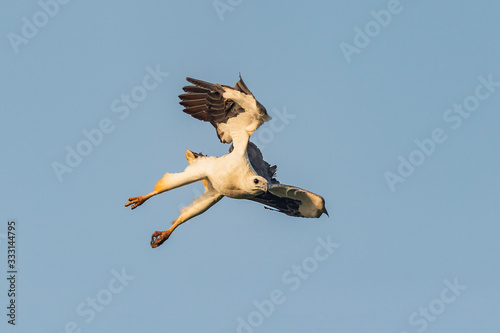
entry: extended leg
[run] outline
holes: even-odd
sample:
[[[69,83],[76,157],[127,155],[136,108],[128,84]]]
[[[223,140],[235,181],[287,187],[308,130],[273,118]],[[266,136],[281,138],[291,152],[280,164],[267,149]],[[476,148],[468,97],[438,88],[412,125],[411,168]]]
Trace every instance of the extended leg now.
[[[143,196],[129,198],[128,200],[129,202],[125,204],[125,207],[132,205],[131,209],[134,209],[143,204],[147,200],[153,196],[172,189],[192,183],[203,179],[205,176],[203,169],[195,165],[191,166],[191,165],[186,168],[184,172],[178,173],[166,173],[156,184],[153,191]]]
[[[201,214],[207,210],[221,199],[222,199],[223,195],[213,190],[206,191],[206,192],[197,198],[188,206],[182,209],[180,214],[178,218],[174,221],[169,229],[165,231],[155,231],[152,236],[151,241],[151,247],[155,248],[159,246],[168,239],[171,234],[179,225],[200,214]]]
[[[159,193],[155,192],[157,191],[153,191],[146,195],[137,197],[128,198],[129,202],[125,204],[125,207],[132,205],[131,209],[134,209],[139,206],[143,204],[146,200],[155,195]]]

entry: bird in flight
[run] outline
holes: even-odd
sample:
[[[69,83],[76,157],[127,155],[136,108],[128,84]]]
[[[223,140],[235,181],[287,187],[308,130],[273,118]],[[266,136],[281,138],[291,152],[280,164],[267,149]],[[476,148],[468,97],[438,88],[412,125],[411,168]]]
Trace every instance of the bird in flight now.
[[[217,135],[222,143],[232,143],[229,153],[221,157],[207,156],[187,150],[185,155],[189,165],[181,173],[166,173],[156,184],[153,191],[146,195],[129,198],[125,205],[135,209],[153,196],[198,181],[203,181],[205,192],[194,200],[191,204],[181,210],[179,215],[167,231],[154,231],[151,240],[151,247],[156,248],[165,242],[179,225],[198,215],[202,214],[224,197],[252,200],[264,204],[267,208],[295,217],[318,218],[324,213],[328,215],[323,197],[298,187],[282,184],[275,179],[276,168],[265,161],[258,147],[249,140],[251,135],[265,122],[271,119],[263,105],[257,101],[240,76],[239,80],[234,87],[211,83],[191,78],[185,79],[193,85],[183,87],[184,94],[179,95],[180,103],[184,108],[184,112],[199,120],[209,122],[215,127]]]

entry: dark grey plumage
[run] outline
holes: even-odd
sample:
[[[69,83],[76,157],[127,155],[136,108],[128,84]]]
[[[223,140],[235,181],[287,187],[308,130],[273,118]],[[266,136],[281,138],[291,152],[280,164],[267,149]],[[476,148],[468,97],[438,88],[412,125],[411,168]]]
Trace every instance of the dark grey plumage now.
[[[271,186],[270,188],[278,188],[283,189],[286,191],[299,191],[313,195],[317,195],[310,192],[294,186],[281,184],[275,177],[277,169],[276,165],[272,166],[262,158],[263,156],[259,148],[253,143],[249,141],[247,151],[248,157],[251,164],[257,174],[265,178]],[[290,216],[299,217],[305,217],[299,210],[300,205],[304,203],[303,201],[287,197],[280,197],[269,191],[248,199],[265,205],[265,208],[280,212]],[[328,215],[326,208],[323,207],[325,213]],[[322,201],[324,207],[324,200],[321,196]],[[230,152],[233,150],[231,145]]]

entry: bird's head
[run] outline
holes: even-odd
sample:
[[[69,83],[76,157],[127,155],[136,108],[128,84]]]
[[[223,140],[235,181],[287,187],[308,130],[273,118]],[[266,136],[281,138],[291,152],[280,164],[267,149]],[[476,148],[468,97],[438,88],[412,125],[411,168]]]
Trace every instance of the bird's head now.
[[[267,180],[263,177],[256,175],[247,178],[247,189],[250,194],[257,195],[261,194],[268,191],[268,187],[269,187]]]

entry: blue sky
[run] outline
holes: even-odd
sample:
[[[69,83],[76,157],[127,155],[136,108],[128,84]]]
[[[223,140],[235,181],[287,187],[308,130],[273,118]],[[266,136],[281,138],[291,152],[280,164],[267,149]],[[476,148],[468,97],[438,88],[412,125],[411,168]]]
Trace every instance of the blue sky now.
[[[500,133],[499,4],[486,1],[465,2],[409,0],[308,2],[304,1],[113,1],[109,2],[46,0],[0,3],[0,48],[1,172],[0,249],[7,256],[7,222],[16,220],[17,269],[16,328],[7,323],[8,281],[1,282],[2,331],[83,332],[247,332],[495,332],[499,325],[498,202],[500,195]],[[147,194],[166,171],[175,172],[185,169],[184,149],[220,156],[226,153],[229,146],[220,144],[213,128],[182,113],[177,101],[186,76],[233,86],[239,74],[276,121],[253,134],[267,161],[278,165],[278,180],[324,195],[330,215],[316,220],[297,219],[263,209],[258,203],[225,198],[204,214],[179,227],[167,242],[155,250],[148,245],[152,231],[166,229],[184,207],[203,189],[199,183],[157,196],[133,212],[123,207],[128,197]],[[5,258],[1,273],[8,275]]]

